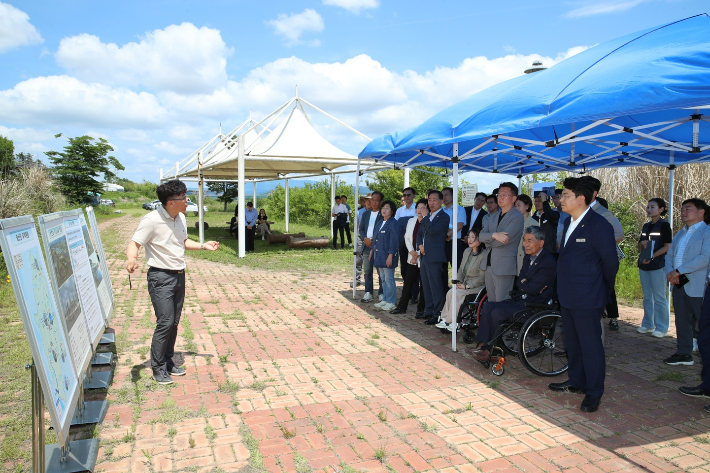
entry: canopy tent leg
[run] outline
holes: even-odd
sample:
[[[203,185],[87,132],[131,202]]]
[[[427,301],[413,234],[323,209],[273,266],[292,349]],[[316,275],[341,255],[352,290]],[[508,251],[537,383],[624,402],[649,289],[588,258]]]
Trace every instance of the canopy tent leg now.
[[[254,179],[253,184],[253,204],[254,208],[257,208],[257,183]]]
[[[335,176],[332,172],[330,175],[330,188],[331,194],[330,198],[331,202],[331,214],[333,208],[335,205]],[[330,222],[330,234],[333,238],[333,243],[335,247],[335,241],[334,227],[335,221],[331,215]]]
[[[357,253],[360,249],[358,221],[358,216],[359,212],[357,207],[359,202],[360,172],[360,160],[358,157],[355,180],[355,189],[354,202],[353,204],[355,208],[354,221],[354,233],[355,245],[353,255],[353,268],[352,291],[353,299],[356,299],[357,293]]]
[[[198,196],[197,200],[198,210],[198,229],[199,241],[202,245],[204,241],[204,177],[202,171],[202,166],[201,162],[202,154],[200,151],[198,154]]]
[[[457,237],[458,215],[458,143],[454,143],[453,148],[453,167],[452,171],[453,175],[453,207],[452,230],[452,280],[451,317],[452,351],[457,352],[457,285],[458,264],[457,255],[457,249],[459,241]]]
[[[163,183],[163,170],[161,167],[159,170],[159,185]]]
[[[522,175],[519,175],[518,178],[518,188],[520,193],[522,193]]]
[[[674,152],[670,151],[669,179],[668,209],[669,223],[671,227],[671,232],[673,235],[674,211],[674,172],[675,168],[674,159]],[[671,297],[671,285],[672,284],[668,283],[668,316],[670,321],[671,311],[670,303]]]
[[[410,178],[411,168],[405,168],[404,171],[404,188],[410,187]]]
[[[175,174],[174,179],[178,179],[179,171],[179,162],[176,162],[175,167]]]
[[[288,233],[289,231],[289,178],[285,179],[285,232]]]
[[[245,224],[245,213],[246,209],[245,204],[245,167],[244,144],[244,135],[241,133],[238,137],[238,214],[237,222],[238,228],[238,258],[244,258],[246,253],[245,248],[246,231]]]

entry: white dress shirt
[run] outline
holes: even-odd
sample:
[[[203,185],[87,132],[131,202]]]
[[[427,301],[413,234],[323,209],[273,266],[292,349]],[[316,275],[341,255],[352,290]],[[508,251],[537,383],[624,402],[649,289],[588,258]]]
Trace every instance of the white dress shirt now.
[[[368,228],[366,234],[366,238],[368,238],[372,239],[376,220],[379,213],[379,211],[371,211],[371,213],[368,224]]]
[[[394,219],[397,220],[402,217],[417,217],[416,210],[416,203],[412,203],[412,204],[408,209],[405,205],[397,209],[395,214]]]
[[[581,214],[579,218],[575,220],[574,218],[570,216],[570,224],[564,240],[565,246],[567,245],[567,242],[570,236],[576,228],[577,227],[579,223],[589,211],[592,207],[587,207],[587,209]]]

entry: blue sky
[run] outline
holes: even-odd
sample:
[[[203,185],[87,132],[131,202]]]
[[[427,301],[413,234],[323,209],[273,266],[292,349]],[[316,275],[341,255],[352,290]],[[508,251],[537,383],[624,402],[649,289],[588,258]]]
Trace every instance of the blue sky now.
[[[157,180],[159,168],[168,169],[215,134],[221,121],[225,132],[245,120],[250,110],[258,120],[293,96],[296,83],[301,96],[371,137],[418,124],[443,108],[493,84],[519,75],[537,58],[549,66],[588,47],[622,35],[710,10],[705,0],[534,1],[509,0],[505,2],[456,1],[323,0],[317,1],[141,1],[104,2],[74,1],[0,1],[0,134],[14,140],[16,149],[42,156],[44,151],[62,149],[67,136],[88,135],[107,138],[116,149],[114,154],[127,168],[120,175],[135,180]],[[329,127],[317,117],[313,121],[320,132],[343,150],[356,154],[366,143],[340,127]],[[504,176],[469,175],[465,178],[488,191]]]

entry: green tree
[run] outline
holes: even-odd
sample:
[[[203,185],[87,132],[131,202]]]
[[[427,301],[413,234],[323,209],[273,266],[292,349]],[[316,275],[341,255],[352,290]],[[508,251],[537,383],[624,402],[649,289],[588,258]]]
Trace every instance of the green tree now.
[[[314,183],[306,182],[303,187],[290,187],[289,194],[290,213],[290,222],[322,227],[329,227],[331,218],[330,180],[322,180]],[[266,210],[268,216],[281,220],[285,215],[285,188],[279,184],[263,202],[263,206]],[[353,186],[345,184],[343,180],[336,180],[336,195],[346,195],[351,206],[355,210],[357,206],[353,203],[354,193]]]
[[[14,145],[13,141],[3,136],[0,136],[0,175],[4,178],[13,173],[17,166],[15,161],[14,150]]]
[[[125,170],[122,164],[113,156],[108,155],[115,149],[104,139],[100,137],[98,141],[87,135],[69,139],[69,145],[65,146],[63,152],[53,151],[45,152],[54,166],[53,170],[57,178],[61,192],[74,204],[81,203],[86,200],[89,193],[102,193],[102,181],[95,179],[102,175],[104,181],[115,179],[116,175],[113,170]]]
[[[208,183],[207,187],[210,191],[221,194],[217,197],[217,201],[224,203],[224,211],[228,210],[227,209],[227,205],[235,200],[238,196],[238,183],[228,183],[215,182],[211,183]]]
[[[379,191],[383,193],[386,199],[394,200],[398,204],[401,198],[404,185],[404,170],[385,170],[366,176],[365,183],[370,189]],[[410,173],[410,185],[416,192],[418,198],[424,197],[428,189],[436,189],[440,190],[444,188],[452,186],[452,179],[446,176],[447,169],[435,167],[423,167],[422,169],[429,172],[422,172],[417,169],[413,169]]]

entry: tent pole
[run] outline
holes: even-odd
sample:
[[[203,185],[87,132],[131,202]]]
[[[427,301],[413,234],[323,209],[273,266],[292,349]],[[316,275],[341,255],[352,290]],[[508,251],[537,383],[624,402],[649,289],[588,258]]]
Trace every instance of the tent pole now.
[[[352,290],[353,299],[356,299],[357,291],[357,253],[362,250],[359,238],[358,217],[359,213],[357,208],[359,201],[360,173],[360,158],[358,158],[355,180],[355,193],[353,205],[355,209],[354,220],[354,232],[355,246],[353,256],[353,271]]]
[[[198,152],[198,175],[199,179],[198,184],[198,196],[197,200],[198,210],[198,230],[199,240],[201,244],[204,243],[204,177],[202,171],[202,152]]]
[[[452,171],[453,175],[453,191],[452,246],[452,280],[451,319],[452,351],[457,352],[457,309],[456,305],[457,297],[457,278],[458,268],[457,249],[459,241],[457,237],[458,215],[458,143],[453,143],[453,167]]]
[[[332,214],[332,210],[335,205],[335,176],[332,172],[330,175],[331,204],[330,208]],[[333,239],[333,243],[334,247],[336,242],[335,238],[334,229],[334,224],[335,222],[331,215],[330,222],[330,234]]]
[[[239,215],[237,220],[239,241],[238,242],[238,258],[245,258],[245,238],[246,240],[245,213],[246,209],[245,204],[245,178],[244,141],[244,134],[240,134],[238,137],[238,211]]]
[[[163,178],[163,170],[161,167],[159,170],[159,185],[162,184]]]
[[[518,180],[518,188],[520,193],[523,193],[522,186],[522,175],[519,175]]]
[[[178,179],[179,169],[179,162],[176,162],[175,167],[175,174],[174,178],[177,179]]]
[[[253,183],[253,202],[254,208],[257,208],[257,183],[255,180],[251,183]]]
[[[288,233],[289,231],[289,180],[287,177],[285,180],[285,232]]]
[[[673,235],[674,211],[674,172],[675,168],[674,159],[674,151],[670,151],[669,179],[669,192],[668,201],[669,209],[668,207],[669,223],[671,228],[671,232]],[[671,286],[668,282],[668,315],[670,321],[670,315],[671,309],[670,305],[671,293]]]
[[[404,188],[410,187],[410,178],[411,168],[405,168],[404,171]]]

